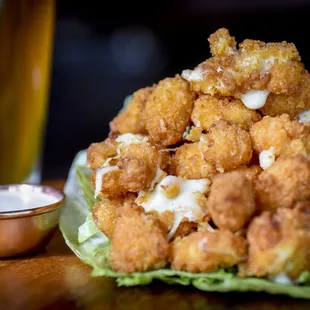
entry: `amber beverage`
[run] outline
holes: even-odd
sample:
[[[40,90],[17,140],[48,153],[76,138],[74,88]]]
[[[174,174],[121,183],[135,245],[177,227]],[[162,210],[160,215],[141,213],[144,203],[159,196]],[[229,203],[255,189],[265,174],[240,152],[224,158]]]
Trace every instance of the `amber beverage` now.
[[[40,181],[40,166],[41,150],[47,111],[47,106],[49,90],[52,47],[54,24],[54,0],[0,0],[0,184],[17,183],[23,182],[36,183]]]

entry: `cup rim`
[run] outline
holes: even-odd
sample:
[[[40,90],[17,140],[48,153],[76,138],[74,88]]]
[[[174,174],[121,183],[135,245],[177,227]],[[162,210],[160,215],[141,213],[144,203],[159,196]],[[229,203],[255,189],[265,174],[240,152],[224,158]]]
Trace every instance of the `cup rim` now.
[[[26,209],[11,211],[0,211],[0,220],[3,219],[19,218],[32,216],[47,213],[55,210],[61,206],[64,202],[65,196],[64,192],[53,187],[45,185],[37,185],[21,183],[22,184],[14,184],[0,185],[0,191],[4,190],[13,191],[29,190],[33,192],[38,192],[47,194],[58,198],[57,201],[51,204],[43,205],[36,208]]]

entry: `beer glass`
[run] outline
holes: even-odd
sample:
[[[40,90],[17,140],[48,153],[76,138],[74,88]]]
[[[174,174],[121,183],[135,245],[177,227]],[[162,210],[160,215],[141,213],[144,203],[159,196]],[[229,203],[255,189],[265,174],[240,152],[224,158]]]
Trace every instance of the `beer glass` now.
[[[52,47],[54,24],[54,0],[0,0],[0,184],[19,183],[39,183],[41,176],[40,162],[41,158],[49,90]]]

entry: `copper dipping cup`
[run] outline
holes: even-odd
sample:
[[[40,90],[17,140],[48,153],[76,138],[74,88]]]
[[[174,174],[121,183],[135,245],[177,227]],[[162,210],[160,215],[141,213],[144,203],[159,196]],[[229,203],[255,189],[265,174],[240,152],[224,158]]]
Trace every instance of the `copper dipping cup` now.
[[[60,191],[48,186],[21,184],[16,184],[12,185],[6,185],[0,186],[1,191],[17,192],[38,193],[43,193],[48,195],[52,195],[55,199],[54,203],[31,209],[26,209],[15,211],[0,211],[0,258],[6,258],[20,255],[29,254],[46,246],[50,240],[58,225],[62,205],[64,204],[65,195]]]

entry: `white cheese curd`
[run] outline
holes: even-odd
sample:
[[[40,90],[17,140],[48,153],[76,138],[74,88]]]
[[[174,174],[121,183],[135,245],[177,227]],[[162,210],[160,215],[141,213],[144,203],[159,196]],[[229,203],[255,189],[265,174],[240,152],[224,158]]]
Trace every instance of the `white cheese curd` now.
[[[291,280],[289,276],[284,273],[281,273],[273,277],[272,278],[271,280],[276,283],[279,284],[285,284],[289,285],[294,284],[292,280]]]
[[[310,123],[310,110],[306,110],[308,111],[305,111],[299,114],[299,121],[300,123],[304,123],[305,124]]]
[[[4,212],[17,211],[37,208],[51,204],[56,203],[60,199],[56,197],[42,192],[24,191],[16,191],[0,190],[0,212]]]
[[[267,90],[251,90],[241,96],[241,99],[243,103],[247,108],[255,110],[256,109],[262,108],[265,104],[268,96],[270,92]]]
[[[262,151],[259,155],[259,159],[260,167],[264,170],[268,169],[275,161],[274,147],[272,147],[267,150]]]
[[[153,191],[147,192],[143,191],[139,192],[138,198],[136,199],[136,203],[142,206],[146,212],[155,211],[162,213],[166,211],[171,211],[174,215],[174,224],[169,233],[168,238],[173,236],[183,218],[188,218],[189,221],[195,221],[203,216],[207,213],[199,204],[197,200],[199,194],[203,194],[207,192],[210,182],[208,179],[188,180],[169,175],[162,179],[159,184],[156,185]],[[164,189],[173,184],[177,184],[180,189],[178,194],[172,198],[168,198],[165,194]]]
[[[106,166],[102,168],[96,170],[95,188],[94,198],[98,198],[97,197],[101,191],[102,185],[102,179],[103,175],[111,171],[117,170],[120,169],[116,166]]]
[[[200,67],[198,67],[193,70],[183,70],[181,76],[186,80],[190,82],[191,81],[203,81],[204,78],[202,68]]]

